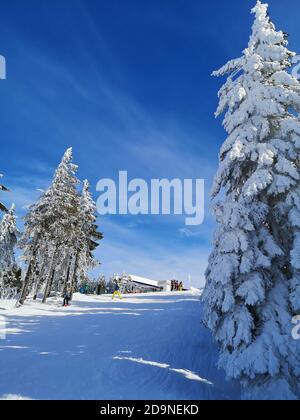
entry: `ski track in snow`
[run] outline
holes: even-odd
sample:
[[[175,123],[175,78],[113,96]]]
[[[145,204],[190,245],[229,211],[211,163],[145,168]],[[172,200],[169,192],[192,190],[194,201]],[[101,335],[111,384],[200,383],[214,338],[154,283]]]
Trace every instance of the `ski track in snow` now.
[[[125,360],[134,362],[147,365],[153,366],[165,369],[168,369],[173,372],[176,372],[185,376],[187,379],[199,381],[205,383],[209,385],[213,385],[212,383],[200,377],[196,374],[188,370],[180,369],[174,369],[170,368],[170,365],[158,363],[156,362],[143,360],[142,358],[138,359],[127,357],[116,357],[113,359],[118,360]]]
[[[217,369],[217,352],[209,333],[201,324],[201,306],[198,295],[191,293],[135,295],[125,296],[124,300],[112,302],[110,296],[92,297],[76,295],[71,308],[62,308],[59,301],[53,299],[46,305],[36,302],[27,302],[22,309],[0,309],[0,316],[4,316],[6,323],[6,340],[0,340],[0,398],[16,400],[29,399],[71,399],[152,400],[190,400],[240,399],[240,389],[236,383],[225,381],[224,373]],[[0,307],[4,305],[0,300]]]

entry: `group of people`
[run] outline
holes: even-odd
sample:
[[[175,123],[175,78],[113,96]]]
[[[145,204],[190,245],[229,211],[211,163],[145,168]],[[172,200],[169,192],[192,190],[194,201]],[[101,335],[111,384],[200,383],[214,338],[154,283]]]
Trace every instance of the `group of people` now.
[[[176,280],[172,280],[171,283],[171,289],[172,293],[174,291],[178,291],[182,292],[184,288],[183,283],[184,282],[180,282]]]
[[[118,296],[121,300],[122,298],[121,289],[120,285],[118,281],[115,281],[113,285],[113,292],[112,297],[113,301]],[[183,282],[180,282],[176,280],[172,280],[171,283],[171,291],[174,292],[178,292],[176,291],[182,292],[184,289]],[[64,301],[63,302],[63,306],[65,307],[70,306],[70,303],[72,299],[72,294],[70,289],[68,289],[64,292],[63,297]],[[85,286],[81,286],[80,290],[79,288],[80,293],[84,294],[88,294],[89,293],[89,289],[87,285]],[[102,290],[100,288],[103,286],[99,284],[93,291],[93,293],[100,294]]]
[[[82,283],[79,289],[80,294],[91,295],[100,295],[108,293],[107,286],[104,279],[101,280],[97,282],[95,282],[89,281],[91,282],[86,282]]]

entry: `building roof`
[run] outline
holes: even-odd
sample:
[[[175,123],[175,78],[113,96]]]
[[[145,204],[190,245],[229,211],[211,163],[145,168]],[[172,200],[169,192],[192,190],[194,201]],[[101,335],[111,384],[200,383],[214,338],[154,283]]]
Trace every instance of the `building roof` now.
[[[130,277],[132,281],[137,283],[154,287],[159,287],[159,282],[157,281],[145,278],[133,275],[130,275]]]

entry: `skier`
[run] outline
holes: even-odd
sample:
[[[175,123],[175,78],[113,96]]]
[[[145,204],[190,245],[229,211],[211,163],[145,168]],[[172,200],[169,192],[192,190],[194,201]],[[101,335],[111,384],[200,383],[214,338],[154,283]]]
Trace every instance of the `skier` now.
[[[64,296],[63,307],[65,307],[69,306],[69,303],[71,299],[71,293],[69,289],[67,289],[66,292],[65,291],[63,298]]]
[[[112,299],[115,300],[113,299],[117,296],[119,296],[119,297],[122,301],[122,296],[120,292],[120,287],[117,281],[116,280],[115,286],[115,290],[113,294]]]

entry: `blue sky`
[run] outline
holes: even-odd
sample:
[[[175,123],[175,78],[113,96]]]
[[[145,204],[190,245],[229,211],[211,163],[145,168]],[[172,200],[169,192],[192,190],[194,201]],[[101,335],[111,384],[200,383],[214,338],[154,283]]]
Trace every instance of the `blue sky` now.
[[[202,284],[214,226],[209,210],[209,191],[217,163],[218,151],[225,138],[220,119],[215,121],[214,114],[217,104],[217,92],[222,82],[211,77],[211,72],[221,66],[229,59],[238,57],[247,44],[253,19],[249,12],[255,1],[239,0],[205,2],[198,0],[104,0],[2,0],[0,19],[0,53],[7,59],[7,81],[0,81],[0,116],[1,138],[0,172],[5,175],[5,182],[13,191],[5,197],[7,203],[14,201],[17,205],[20,223],[26,207],[38,197],[37,189],[46,188],[61,157],[67,147],[73,146],[75,162],[79,165],[79,178],[89,178],[96,200],[96,183],[101,178],[117,178],[119,170],[127,170],[130,178],[204,178],[206,183],[206,219],[202,226],[189,230],[185,230],[184,217],[122,216],[100,217],[99,224],[106,237],[96,254],[102,263],[100,271],[108,276],[124,270],[129,273],[160,279],[175,276],[185,281],[190,273],[194,285]],[[277,27],[289,33],[291,50],[300,51],[300,31],[297,17],[300,12],[299,0],[270,0],[270,14]]]

